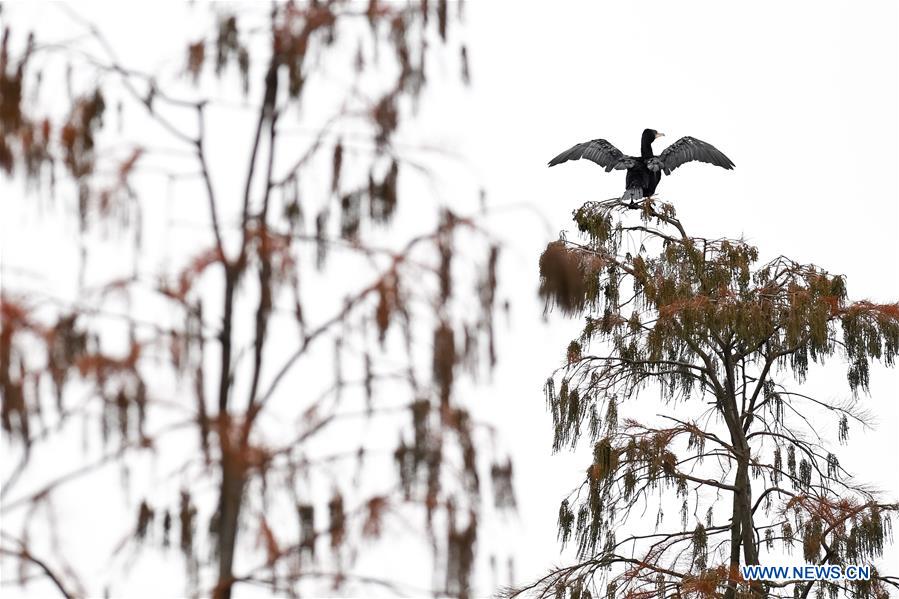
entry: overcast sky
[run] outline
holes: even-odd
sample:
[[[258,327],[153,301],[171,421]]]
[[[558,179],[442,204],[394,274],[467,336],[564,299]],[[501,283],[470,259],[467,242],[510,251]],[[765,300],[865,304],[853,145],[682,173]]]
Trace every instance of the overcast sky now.
[[[661,182],[658,193],[698,235],[741,237],[758,246],[763,261],[783,254],[846,275],[851,297],[893,302],[899,295],[899,172],[899,10],[893,2],[646,2],[471,3],[468,32],[472,43],[474,89],[465,110],[454,115],[466,124],[466,154],[472,157],[495,203],[529,201],[545,216],[553,233],[565,229],[574,233],[569,214],[584,201],[614,197],[623,190],[624,173],[606,173],[587,160],[546,169],[546,161],[573,144],[602,136],[627,153],[639,153],[640,132],[647,126],[668,134],[661,145],[688,134],[712,143],[737,164],[732,172],[704,165],[686,165]],[[521,560],[522,571],[542,568],[555,559],[553,514],[560,498],[554,491],[571,487],[586,462],[546,456],[550,420],[536,391],[546,374],[546,364],[557,361],[579,325],[556,316],[543,326],[520,305],[508,348],[519,348],[520,356],[505,355],[498,387],[520,407],[520,421],[513,429],[518,460],[529,466],[519,469],[523,519],[531,537]],[[880,422],[878,431],[856,435],[842,455],[861,480],[873,481],[894,497],[899,493],[899,471],[888,456],[899,456],[899,375],[879,369],[872,375],[872,396],[865,400]],[[537,225],[513,235],[521,266],[506,271],[520,277],[519,289],[535,286],[533,262],[548,239]],[[848,388],[825,386],[811,389],[827,397],[846,397]],[[899,563],[899,553],[894,547],[885,563]]]
[[[668,134],[656,148],[687,134],[715,144],[737,164],[732,172],[705,165],[687,165],[660,183],[659,197],[675,205],[680,217],[697,235],[741,237],[758,246],[763,260],[782,254],[847,275],[850,297],[891,302],[899,298],[896,262],[899,257],[899,9],[895,2],[638,2],[507,2],[467,1],[465,30],[452,32],[468,41],[473,83],[468,90],[444,91],[424,99],[416,130],[405,132],[408,142],[447,146],[465,159],[439,181],[442,198],[473,196],[473,189],[485,187],[489,206],[510,205],[497,229],[506,243],[500,291],[511,300],[511,318],[500,327],[500,363],[489,388],[477,392],[496,412],[511,411],[500,433],[516,464],[519,515],[509,524],[482,529],[482,547],[515,557],[517,583],[527,580],[560,560],[555,525],[559,500],[580,480],[590,449],[576,456],[550,456],[551,422],[541,390],[544,379],[561,363],[563,351],[582,323],[553,315],[544,320],[536,294],[538,253],[563,230],[573,231],[570,212],[585,201],[611,198],[623,191],[624,173],[607,173],[587,160],[546,169],[547,160],[575,143],[603,136],[626,153],[638,153],[641,131],[648,126]],[[875,367],[867,405],[881,423],[877,430],[852,436],[840,462],[895,498],[899,495],[895,456],[899,455],[899,375]],[[130,3],[98,15],[97,4],[83,7],[105,30],[112,30],[126,57],[145,56],[154,65],[161,31],[181,31],[182,4]],[[3,263],[18,264],[44,225],[36,218],[6,213],[7,194],[21,192],[4,180],[0,185],[3,210]],[[14,4],[4,8],[4,19],[19,14],[23,22],[63,31],[69,21],[48,6],[28,10]],[[828,386],[810,389],[827,397],[848,396],[848,389]],[[895,547],[884,562],[899,563]],[[3,587],[13,597],[19,589]],[[180,57],[181,45],[169,51]]]

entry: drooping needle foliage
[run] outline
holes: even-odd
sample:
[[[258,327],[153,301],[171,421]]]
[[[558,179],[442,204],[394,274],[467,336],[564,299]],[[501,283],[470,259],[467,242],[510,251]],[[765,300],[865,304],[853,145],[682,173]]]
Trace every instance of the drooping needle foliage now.
[[[44,225],[0,262],[0,386],[4,468],[0,568],[30,596],[53,590],[66,597],[166,594],[162,582],[182,583],[183,595],[228,599],[252,584],[277,596],[402,594],[472,595],[478,531],[486,510],[513,508],[512,461],[493,444],[495,431],[459,386],[494,367],[499,247],[479,216],[467,218],[457,196],[450,207],[421,186],[434,180],[444,150],[409,139],[409,125],[430,86],[467,84],[470,73],[460,22],[463,8],[444,1],[413,3],[314,1],[167,7],[156,24],[191,18],[204,24],[190,40],[138,18],[115,20],[106,8],[45,4],[33,35],[22,26],[0,28],[0,176],[22,185],[1,201]],[[151,73],[120,61],[118,42],[137,31],[154,41],[151,48],[131,46],[160,66]],[[186,569],[149,564],[153,588],[139,588],[146,556],[166,554],[175,543]],[[84,539],[82,511],[56,512],[59,505],[82,506],[105,516]],[[105,469],[120,467],[123,493],[97,482]],[[73,215],[72,235],[48,235],[58,215]],[[31,279],[31,254],[60,256]],[[420,568],[384,568],[411,557],[434,568],[431,576]],[[123,539],[110,559],[101,548],[108,538]],[[396,537],[411,530],[414,541],[401,550]],[[384,550],[392,557],[368,563],[364,556]],[[488,469],[493,502],[482,500]],[[18,10],[3,5],[3,23]],[[97,25],[79,12],[96,10]]]
[[[850,428],[866,422],[858,397],[868,391],[870,365],[874,360],[893,367],[899,346],[899,305],[848,300],[845,278],[782,256],[761,265],[757,249],[742,241],[689,235],[671,205],[648,199],[638,203],[615,200],[585,204],[573,214],[583,241],[556,240],[540,256],[541,295],[549,308],[584,318],[583,333],[566,348],[566,364],[546,381],[545,394],[553,419],[555,451],[590,442],[595,450],[582,482],[562,502],[558,515],[559,541],[576,545],[578,563],[555,570],[521,592],[570,597],[806,597],[813,589],[817,596],[887,597],[896,579],[876,571],[870,581],[845,581],[748,583],[740,577],[740,564],[779,563],[793,550],[808,564],[865,564],[881,554],[890,537],[890,515],[896,508],[856,481],[841,466],[833,442],[846,443]],[[816,396],[803,385],[815,364],[845,367],[848,392],[845,402]],[[673,522],[665,513],[670,506],[678,506],[680,518]]]

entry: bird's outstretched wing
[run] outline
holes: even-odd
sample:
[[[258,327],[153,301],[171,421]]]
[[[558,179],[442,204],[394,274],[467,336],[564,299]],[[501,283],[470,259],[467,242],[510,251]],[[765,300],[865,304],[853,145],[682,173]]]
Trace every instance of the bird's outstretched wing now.
[[[577,160],[583,158],[590,160],[605,168],[605,172],[609,172],[614,169],[619,170],[627,169],[634,166],[636,159],[625,155],[607,140],[601,139],[597,139],[578,144],[556,156],[547,164],[551,167],[569,160]]]
[[[687,162],[696,161],[709,163],[729,170],[734,168],[734,163],[726,156],[712,145],[692,137],[687,136],[681,138],[662,151],[660,155],[647,161],[647,167],[654,171],[662,170],[668,176],[672,170]]]

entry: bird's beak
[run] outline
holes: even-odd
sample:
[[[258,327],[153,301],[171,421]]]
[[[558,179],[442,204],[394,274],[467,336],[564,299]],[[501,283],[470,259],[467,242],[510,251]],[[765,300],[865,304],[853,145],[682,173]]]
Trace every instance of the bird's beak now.
[[[656,139],[665,135],[665,134],[660,132],[656,132],[655,136],[655,140]]]

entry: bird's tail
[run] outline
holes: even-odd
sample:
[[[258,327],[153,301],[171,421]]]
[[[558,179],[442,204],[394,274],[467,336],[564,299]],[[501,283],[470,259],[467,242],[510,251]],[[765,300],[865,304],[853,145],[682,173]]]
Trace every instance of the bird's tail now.
[[[627,202],[636,202],[642,200],[644,196],[643,189],[640,187],[635,186],[627,189],[621,197],[621,200]]]

